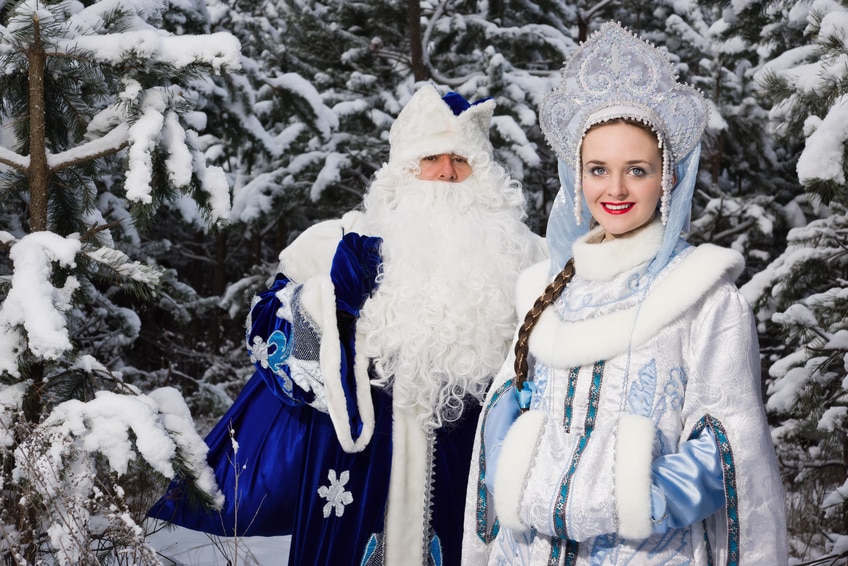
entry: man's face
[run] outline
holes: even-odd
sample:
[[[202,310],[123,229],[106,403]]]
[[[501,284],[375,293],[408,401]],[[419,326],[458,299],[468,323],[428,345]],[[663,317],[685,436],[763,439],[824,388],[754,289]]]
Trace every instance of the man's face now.
[[[423,157],[419,163],[420,172],[416,177],[422,180],[453,182],[463,182],[474,172],[468,160],[464,157],[456,154],[439,154]]]

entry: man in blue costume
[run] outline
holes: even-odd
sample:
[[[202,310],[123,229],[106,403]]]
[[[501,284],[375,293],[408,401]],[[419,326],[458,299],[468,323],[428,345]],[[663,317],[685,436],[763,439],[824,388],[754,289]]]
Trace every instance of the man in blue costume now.
[[[207,438],[210,462],[226,499],[220,512],[209,513],[186,504],[185,486],[176,481],[150,514],[193,529],[231,536],[292,534],[289,564],[387,564],[392,565],[459,564],[465,491],[475,428],[482,397],[505,356],[516,325],[512,291],[519,270],[545,257],[544,243],[524,225],[524,199],[520,186],[493,160],[488,131],[495,104],[493,99],[471,104],[453,92],[442,98],[434,87],[426,84],[413,95],[390,129],[390,160],[377,172],[361,209],[311,227],[280,254],[279,274],[271,288],[255,298],[247,324],[248,350],[257,370],[233,406]]]

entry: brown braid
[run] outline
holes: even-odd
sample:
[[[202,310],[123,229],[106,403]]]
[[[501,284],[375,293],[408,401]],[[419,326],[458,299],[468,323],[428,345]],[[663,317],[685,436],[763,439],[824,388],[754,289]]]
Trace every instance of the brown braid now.
[[[565,265],[563,269],[545,289],[542,295],[536,299],[535,303],[525,316],[524,321],[519,329],[515,349],[515,391],[520,393],[527,378],[528,368],[527,354],[530,334],[541,316],[542,312],[560,296],[575,274],[573,257]]]

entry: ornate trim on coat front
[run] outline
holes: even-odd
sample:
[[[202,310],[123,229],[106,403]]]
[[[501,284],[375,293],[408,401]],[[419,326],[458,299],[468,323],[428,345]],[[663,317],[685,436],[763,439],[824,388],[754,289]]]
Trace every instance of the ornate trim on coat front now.
[[[580,460],[595,426],[595,420],[600,400],[600,392],[603,381],[605,362],[603,360],[595,362],[592,372],[592,382],[589,393],[589,405],[584,424],[584,433],[580,438],[573,454],[571,463],[563,478],[554,508],[555,513],[553,519],[555,538],[552,542],[551,557],[551,562],[555,555],[560,553],[559,547],[563,541],[568,540],[567,523],[566,519],[567,503],[572,480]],[[576,551],[578,544],[574,543],[568,546]]]

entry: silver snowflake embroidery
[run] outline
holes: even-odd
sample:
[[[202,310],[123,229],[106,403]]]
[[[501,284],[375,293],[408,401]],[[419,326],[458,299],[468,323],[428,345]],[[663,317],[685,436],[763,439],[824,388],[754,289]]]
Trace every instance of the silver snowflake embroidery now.
[[[323,517],[328,518],[335,507],[335,516],[340,517],[344,514],[344,506],[353,502],[353,498],[352,494],[344,489],[349,480],[349,471],[343,471],[337,480],[336,471],[331,469],[328,473],[329,486],[321,486],[317,491],[318,495],[328,501],[323,508]]]
[[[248,344],[248,351],[250,355],[250,359],[251,363],[255,363],[259,362],[263,368],[268,368],[268,345],[261,336],[257,335],[253,337],[252,346]]]

